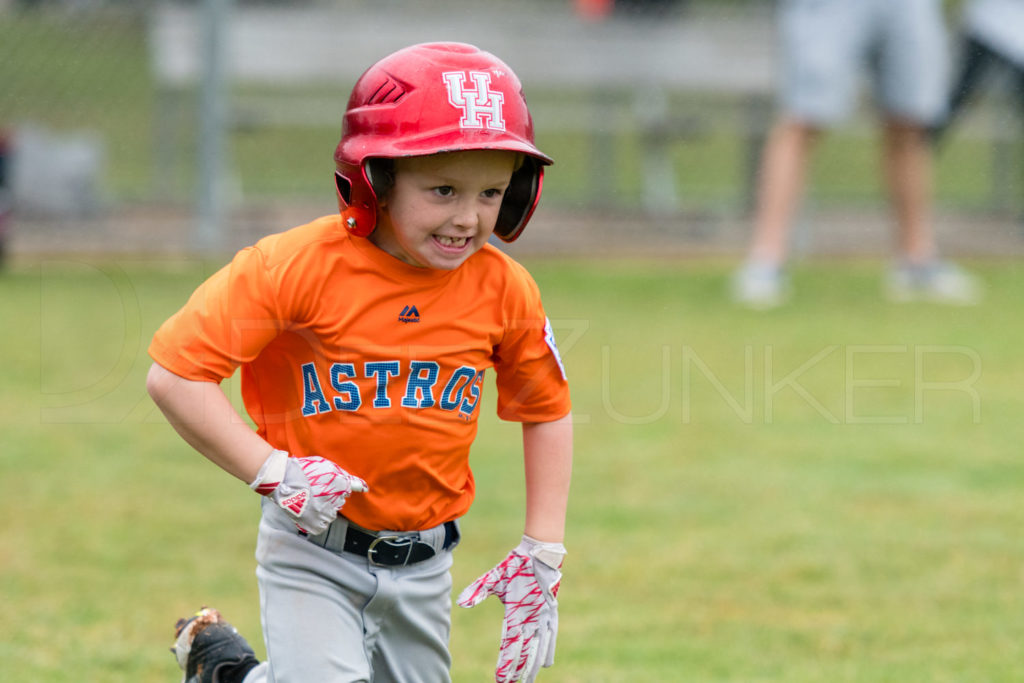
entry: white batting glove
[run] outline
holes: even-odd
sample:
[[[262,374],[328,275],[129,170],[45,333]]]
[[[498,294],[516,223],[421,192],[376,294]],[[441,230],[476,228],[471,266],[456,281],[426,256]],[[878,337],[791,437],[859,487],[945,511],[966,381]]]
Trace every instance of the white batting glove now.
[[[561,578],[561,567],[566,551],[562,544],[543,543],[524,535],[521,543],[497,566],[479,578],[462,591],[457,601],[460,606],[469,608],[479,604],[490,595],[495,595],[505,606],[501,640],[495,676],[496,683],[532,683],[536,678],[540,668],[553,666],[558,627],[557,596]]]
[[[250,488],[262,495],[269,497],[293,519],[301,532],[315,535],[324,532],[336,518],[339,510],[351,493],[369,491],[365,481],[348,473],[336,464],[319,456],[292,458],[286,451],[274,450],[263,464]]]

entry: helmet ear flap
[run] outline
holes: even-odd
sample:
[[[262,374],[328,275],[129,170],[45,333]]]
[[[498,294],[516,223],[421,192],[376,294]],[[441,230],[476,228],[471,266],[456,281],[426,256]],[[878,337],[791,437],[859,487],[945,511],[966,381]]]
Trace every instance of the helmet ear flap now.
[[[365,163],[359,166],[338,162],[335,179],[339,207],[346,229],[355,236],[366,237],[373,233],[376,223],[378,196],[384,196],[394,182],[393,161],[386,159],[367,159]]]
[[[543,182],[543,165],[534,157],[526,157],[521,166],[513,172],[509,185],[506,190],[493,233],[506,242],[512,242],[519,237],[533,213],[539,201]]]

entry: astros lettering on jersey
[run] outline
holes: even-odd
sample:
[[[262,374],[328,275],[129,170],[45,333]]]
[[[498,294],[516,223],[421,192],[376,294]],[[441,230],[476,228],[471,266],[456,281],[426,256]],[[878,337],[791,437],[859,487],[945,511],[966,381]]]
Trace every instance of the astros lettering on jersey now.
[[[296,456],[321,455],[367,481],[371,491],[348,499],[343,514],[354,523],[370,529],[404,531],[427,529],[465,514],[475,492],[468,454],[475,435],[485,371],[494,368],[498,416],[509,421],[540,422],[562,418],[570,409],[568,385],[535,282],[523,267],[489,244],[452,271],[417,268],[393,258],[364,239],[347,234],[337,214],[264,239],[245,250],[198,288],[186,305],[159,328],[149,352],[161,366],[186,379],[220,382],[241,366],[242,398],[258,431],[269,443]]]

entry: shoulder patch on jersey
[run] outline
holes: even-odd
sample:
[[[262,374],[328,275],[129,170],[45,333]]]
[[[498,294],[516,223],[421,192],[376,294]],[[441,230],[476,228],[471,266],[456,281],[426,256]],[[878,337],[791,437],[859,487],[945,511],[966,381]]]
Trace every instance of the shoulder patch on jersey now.
[[[567,380],[566,374],[562,360],[556,342],[552,327],[549,319],[545,316],[544,338],[558,365],[563,380]]]

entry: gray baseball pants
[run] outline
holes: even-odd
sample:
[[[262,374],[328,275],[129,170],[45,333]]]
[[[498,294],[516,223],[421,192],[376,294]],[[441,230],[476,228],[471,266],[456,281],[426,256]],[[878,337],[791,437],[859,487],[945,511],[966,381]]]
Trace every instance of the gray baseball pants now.
[[[244,683],[442,683],[450,680],[451,661],[449,651],[452,552],[441,550],[444,532],[421,532],[424,541],[432,543],[440,551],[432,558],[404,567],[373,566],[367,558],[339,549],[335,540],[344,536],[348,522],[340,517],[324,535],[309,537],[300,536],[293,522],[274,503],[264,500],[256,551],[257,575],[261,601],[261,618],[268,659],[250,672]]]

